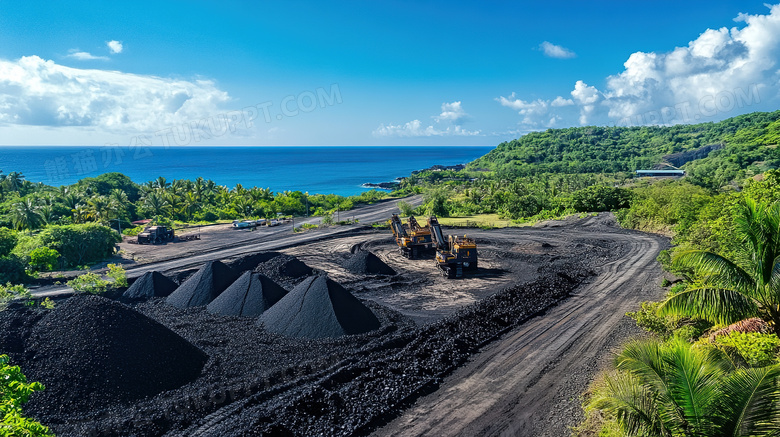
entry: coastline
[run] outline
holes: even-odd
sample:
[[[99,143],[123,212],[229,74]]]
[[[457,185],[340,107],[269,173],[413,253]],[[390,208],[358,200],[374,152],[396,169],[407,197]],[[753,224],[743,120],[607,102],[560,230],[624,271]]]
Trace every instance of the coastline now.
[[[391,191],[399,188],[401,182],[408,178],[406,176],[396,178],[394,181],[389,182],[371,183],[363,183],[360,187],[375,189],[379,189]],[[466,165],[464,162],[460,164],[450,165],[441,165],[437,164],[427,168],[419,170],[415,170],[411,172],[411,175],[415,175],[427,171],[443,171],[447,170],[458,171],[465,169]]]

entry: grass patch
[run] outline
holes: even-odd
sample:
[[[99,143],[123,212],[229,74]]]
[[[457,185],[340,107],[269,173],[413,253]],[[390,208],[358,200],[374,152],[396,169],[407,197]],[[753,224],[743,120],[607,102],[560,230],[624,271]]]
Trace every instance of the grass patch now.
[[[496,228],[501,228],[519,226],[518,224],[512,222],[512,220],[507,218],[500,218],[498,214],[480,214],[476,215],[455,217],[442,217],[438,218],[440,224],[444,226],[463,227]]]

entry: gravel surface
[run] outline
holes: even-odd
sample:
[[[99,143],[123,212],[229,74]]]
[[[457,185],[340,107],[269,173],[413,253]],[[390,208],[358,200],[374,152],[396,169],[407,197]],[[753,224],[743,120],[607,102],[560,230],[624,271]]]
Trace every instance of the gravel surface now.
[[[176,290],[178,284],[161,273],[156,271],[152,271],[144,274],[139,278],[134,281],[122,296],[127,299],[147,299],[155,297],[167,297]]]
[[[231,285],[207,306],[207,311],[213,314],[233,316],[256,317],[260,315],[286,295],[287,291],[270,279],[262,274],[246,271]]]
[[[395,275],[395,271],[377,256],[369,251],[363,250],[359,250],[345,262],[344,267],[353,273],[364,274]]]
[[[373,312],[339,284],[325,276],[314,276],[305,280],[259,317],[258,324],[269,331],[292,337],[317,338],[332,338],[363,333],[378,329],[380,324]]]
[[[238,273],[220,261],[209,261],[194,274],[179,286],[165,301],[170,304],[179,308],[183,308],[207,305],[218,296],[231,284],[238,278]]]

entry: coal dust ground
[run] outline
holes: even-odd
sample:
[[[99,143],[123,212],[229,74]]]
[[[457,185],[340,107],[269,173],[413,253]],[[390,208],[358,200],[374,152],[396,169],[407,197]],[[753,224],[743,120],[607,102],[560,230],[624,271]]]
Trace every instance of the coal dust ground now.
[[[366,435],[392,426],[402,415],[490,347],[535,320],[539,320],[599,275],[603,268],[633,253],[633,241],[646,235],[619,229],[608,214],[581,220],[555,222],[546,227],[464,231],[478,240],[480,271],[463,279],[449,280],[439,274],[432,259],[408,260],[400,255],[388,230],[364,230],[281,250],[282,254],[254,254],[222,260],[238,274],[248,271],[261,272],[289,291],[313,275],[325,274],[361,300],[378,318],[379,328],[363,334],[318,339],[296,338],[268,332],[253,318],[210,314],[204,306],[177,308],[160,297],[140,302],[112,303],[107,306],[132,323],[155,326],[153,334],[188,352],[182,364],[150,354],[144,365],[122,367],[122,376],[105,377],[90,368],[92,362],[70,364],[68,371],[51,372],[44,346],[50,343],[61,349],[69,337],[79,338],[85,349],[102,341],[90,333],[109,325],[112,343],[126,335],[128,344],[143,345],[136,333],[102,317],[81,325],[52,321],[58,310],[64,320],[81,316],[83,296],[60,301],[52,313],[16,306],[0,313],[0,349],[25,370],[29,379],[49,385],[50,393],[33,396],[25,412],[51,427],[60,436],[99,436]],[[113,378],[133,382],[157,368],[164,373],[184,364],[189,370],[201,363],[201,373],[175,381],[174,385],[127,395]],[[368,251],[397,274],[393,275],[368,273],[351,265],[361,251]],[[165,272],[182,283],[196,271]],[[576,420],[576,413],[566,412],[565,426]],[[537,409],[555,410],[553,405],[537,405]],[[464,233],[463,229],[445,229],[445,233]],[[198,361],[199,351],[206,355],[205,364]],[[57,404],[58,396],[70,403]],[[101,363],[115,369],[117,363]]]

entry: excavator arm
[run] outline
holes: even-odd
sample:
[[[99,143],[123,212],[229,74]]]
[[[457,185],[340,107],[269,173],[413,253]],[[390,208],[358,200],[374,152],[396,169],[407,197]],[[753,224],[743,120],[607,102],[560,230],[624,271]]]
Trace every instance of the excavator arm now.
[[[438,250],[448,250],[448,245],[446,240],[443,235],[440,224],[439,223],[437,217],[431,215],[428,219],[428,226],[431,230],[431,236],[433,241],[435,245]]]
[[[393,214],[391,218],[391,228],[394,235],[397,239],[409,236],[403,226],[401,219],[399,218],[397,214]]]

